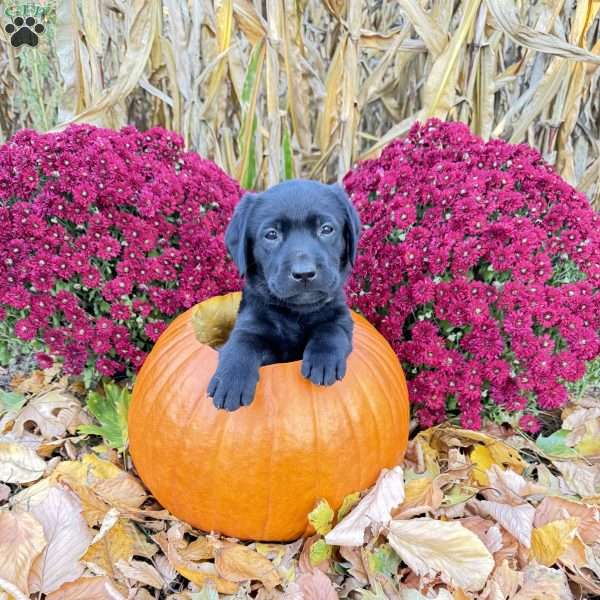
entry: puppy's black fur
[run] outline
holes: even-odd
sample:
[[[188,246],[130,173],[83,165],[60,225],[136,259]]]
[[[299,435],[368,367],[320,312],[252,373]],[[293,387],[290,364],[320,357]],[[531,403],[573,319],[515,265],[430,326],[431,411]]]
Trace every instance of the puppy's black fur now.
[[[219,351],[218,367],[208,386],[208,392],[217,408],[233,411],[252,402],[259,376],[259,366],[302,359],[301,373],[314,384],[330,385],[343,378],[346,371],[346,360],[351,351],[353,323],[342,287],[354,263],[361,227],[359,216],[342,187],[336,184],[328,185],[309,180],[290,180],[272,187],[261,193],[247,193],[238,204],[225,234],[226,245],[241,274],[246,279],[237,319],[228,340]]]

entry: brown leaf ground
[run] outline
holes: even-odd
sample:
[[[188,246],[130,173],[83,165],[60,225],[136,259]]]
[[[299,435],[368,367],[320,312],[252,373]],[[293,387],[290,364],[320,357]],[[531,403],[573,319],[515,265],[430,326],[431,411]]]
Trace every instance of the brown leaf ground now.
[[[318,534],[289,544],[250,543],[195,530],[163,510],[143,487],[128,456],[106,446],[98,436],[77,434],[77,427],[95,421],[86,409],[81,386],[49,370],[11,377],[10,390],[26,400],[20,406],[2,410],[0,417],[0,591],[0,599],[97,600],[202,600],[222,598],[269,598],[320,600],[340,598],[374,599],[503,600],[594,598],[600,594],[600,400],[592,395],[573,399],[557,418],[555,432],[534,440],[514,430],[489,423],[480,433],[444,425],[416,433],[410,442],[405,461],[393,469],[383,471],[375,487],[353,496],[335,516],[324,501],[310,514]]]

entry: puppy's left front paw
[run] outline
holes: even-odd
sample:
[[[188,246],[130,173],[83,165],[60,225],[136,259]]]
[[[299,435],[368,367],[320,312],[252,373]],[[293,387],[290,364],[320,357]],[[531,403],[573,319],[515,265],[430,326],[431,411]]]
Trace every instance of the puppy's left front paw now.
[[[346,372],[346,357],[340,355],[334,352],[330,353],[306,351],[304,355],[301,370],[302,375],[307,378],[313,383],[317,385],[331,385],[343,378]]]

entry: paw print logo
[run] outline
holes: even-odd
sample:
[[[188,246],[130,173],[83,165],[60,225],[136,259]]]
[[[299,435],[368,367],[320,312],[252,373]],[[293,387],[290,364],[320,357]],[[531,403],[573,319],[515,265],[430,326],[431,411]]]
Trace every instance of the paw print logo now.
[[[6,25],[4,30],[9,34],[11,34],[10,42],[14,47],[18,47],[24,44],[34,47],[38,44],[39,39],[38,35],[43,33],[45,30],[44,24],[38,23],[34,17],[30,16],[25,19],[19,16],[15,18],[13,22]]]

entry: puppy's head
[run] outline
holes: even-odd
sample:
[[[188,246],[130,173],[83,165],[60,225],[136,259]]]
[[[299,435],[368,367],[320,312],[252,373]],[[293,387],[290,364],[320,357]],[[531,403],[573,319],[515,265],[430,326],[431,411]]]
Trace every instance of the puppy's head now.
[[[316,310],[331,299],[346,279],[354,263],[361,226],[359,217],[343,188],[337,184],[329,185],[309,180],[290,180],[274,186],[264,192],[246,194],[237,205],[225,235],[226,245],[241,274],[246,276],[246,285],[302,312]]]

